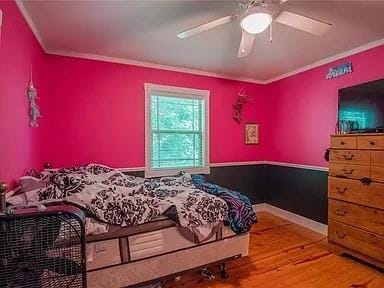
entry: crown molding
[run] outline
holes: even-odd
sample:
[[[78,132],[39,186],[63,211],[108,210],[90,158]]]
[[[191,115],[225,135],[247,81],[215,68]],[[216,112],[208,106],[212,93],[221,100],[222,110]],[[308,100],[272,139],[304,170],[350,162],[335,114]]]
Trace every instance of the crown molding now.
[[[196,75],[230,80],[246,82],[257,84],[269,84],[318,67],[343,58],[383,45],[384,45],[384,38],[359,46],[347,51],[342,52],[313,63],[280,75],[266,80],[260,80],[249,77],[238,77],[217,73],[207,71],[176,66],[172,66],[137,60],[93,54],[71,51],[67,51],[52,49],[48,49],[44,42],[33,21],[26,9],[22,1],[23,0],[15,0],[17,6],[38,41],[46,54],[84,59],[130,65],[149,68],[171,71]]]
[[[171,66],[141,61],[113,57],[84,53],[69,51],[49,50],[45,50],[47,54],[70,57],[115,63],[150,68],[185,73],[196,75],[218,78],[230,80],[246,82],[263,85],[272,83],[295,75],[321,66],[343,58],[351,56],[379,46],[384,45],[384,39],[380,39],[349,50],[318,61],[311,64],[292,71],[267,80],[259,80],[251,78],[241,77],[234,77],[223,74],[174,66]]]
[[[257,84],[265,84],[265,81],[262,81],[251,78],[243,77],[235,77],[224,74],[217,73],[201,70],[182,67],[159,64],[151,62],[141,61],[123,58],[113,57],[94,54],[71,51],[67,51],[51,49],[47,48],[31,17],[23,4],[22,0],[15,0],[17,6],[36,38],[43,50],[46,54],[69,57],[84,59],[128,65],[150,68],[170,71],[190,74],[209,77],[252,83]]]
[[[294,70],[272,78],[265,81],[264,82],[263,84],[267,84],[278,81],[303,72],[316,68],[321,66],[341,59],[347,57],[354,55],[379,46],[384,45],[384,38],[383,38],[357,47],[350,50],[345,51],[324,59]]]
[[[257,84],[265,84],[265,81],[260,81],[252,78],[242,77],[235,77],[224,74],[217,73],[201,70],[182,67],[159,64],[151,62],[141,61],[123,58],[113,57],[94,54],[77,52],[73,51],[67,51],[52,49],[48,49],[44,42],[31,17],[25,7],[22,0],[15,0],[17,6],[22,15],[32,31],[43,50],[46,54],[78,58],[99,61],[122,64],[143,67],[157,69],[190,74],[209,77],[252,83]]]
[[[45,53],[47,53],[47,49],[45,44],[33,21],[26,9],[22,1],[23,0],[15,0],[15,2],[18,8],[28,25],[32,31],[35,37]]]
[[[78,52],[73,51],[53,50],[47,50],[46,53],[53,55],[71,57],[105,62],[121,64],[143,67],[148,68],[164,70],[183,73],[216,78],[231,80],[237,81],[246,82],[257,84],[265,84],[265,81],[256,80],[251,78],[241,77],[237,77],[229,76],[225,74],[210,72],[202,70],[192,69],[183,67],[173,66],[166,65],[143,61],[141,61],[123,58],[106,56],[101,55]]]

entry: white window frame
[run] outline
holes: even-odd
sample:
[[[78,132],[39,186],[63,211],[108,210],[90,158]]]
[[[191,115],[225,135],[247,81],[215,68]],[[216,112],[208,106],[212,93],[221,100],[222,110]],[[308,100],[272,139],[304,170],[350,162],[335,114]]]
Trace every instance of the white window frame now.
[[[209,102],[210,90],[204,90],[170,86],[146,83],[144,84],[145,92],[145,178],[168,176],[175,175],[182,171],[192,174],[210,174],[209,151]],[[205,143],[204,152],[204,162],[202,167],[188,168],[178,168],[176,169],[172,168],[166,169],[168,168],[155,169],[151,168],[151,117],[150,104],[152,91],[159,91],[167,94],[168,92],[172,98],[172,95],[179,98],[198,99],[203,99],[205,102],[205,132],[204,139]]]

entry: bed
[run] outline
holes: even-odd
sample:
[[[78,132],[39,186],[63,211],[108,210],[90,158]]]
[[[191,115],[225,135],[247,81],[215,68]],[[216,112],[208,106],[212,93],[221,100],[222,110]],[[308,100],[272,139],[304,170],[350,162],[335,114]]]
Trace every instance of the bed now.
[[[35,176],[23,178],[23,193],[8,194],[7,199],[8,204],[16,205],[39,202],[46,203],[61,201],[81,208],[87,213],[86,228],[87,279],[89,287],[124,287],[137,286],[154,280],[177,276],[186,271],[204,267],[211,264],[221,264],[222,275],[226,276],[225,263],[230,260],[248,255],[250,226],[257,221],[256,216],[248,199],[241,194],[207,182],[200,176],[192,176],[185,173],[177,176],[151,180],[126,175],[109,167],[96,164],[90,164],[68,169],[47,169]]]
[[[135,230],[124,228],[116,229],[115,231],[93,237],[87,237],[87,278],[89,287],[124,287],[142,283],[150,282],[151,280],[180,275],[182,272],[216,263],[221,264],[233,259],[248,255],[249,233],[237,235],[226,225],[214,236],[201,244],[197,244],[185,238],[178,230],[177,225],[171,220],[165,219],[138,226]]]

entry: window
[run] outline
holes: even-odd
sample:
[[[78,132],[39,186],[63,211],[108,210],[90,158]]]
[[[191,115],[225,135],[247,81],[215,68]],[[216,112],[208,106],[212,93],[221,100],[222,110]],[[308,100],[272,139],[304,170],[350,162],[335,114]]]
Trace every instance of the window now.
[[[186,171],[192,173],[209,173],[208,155],[209,147],[208,130],[209,124],[209,91],[150,84],[145,84],[146,102],[146,177],[156,177],[161,176],[174,175],[181,171]]]

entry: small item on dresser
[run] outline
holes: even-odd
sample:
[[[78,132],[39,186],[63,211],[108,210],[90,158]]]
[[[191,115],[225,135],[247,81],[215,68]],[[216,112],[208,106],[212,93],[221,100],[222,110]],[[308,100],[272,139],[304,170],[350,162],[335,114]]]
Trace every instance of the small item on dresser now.
[[[345,120],[341,120],[337,122],[336,127],[336,134],[347,134],[359,129],[359,126],[357,121]]]

